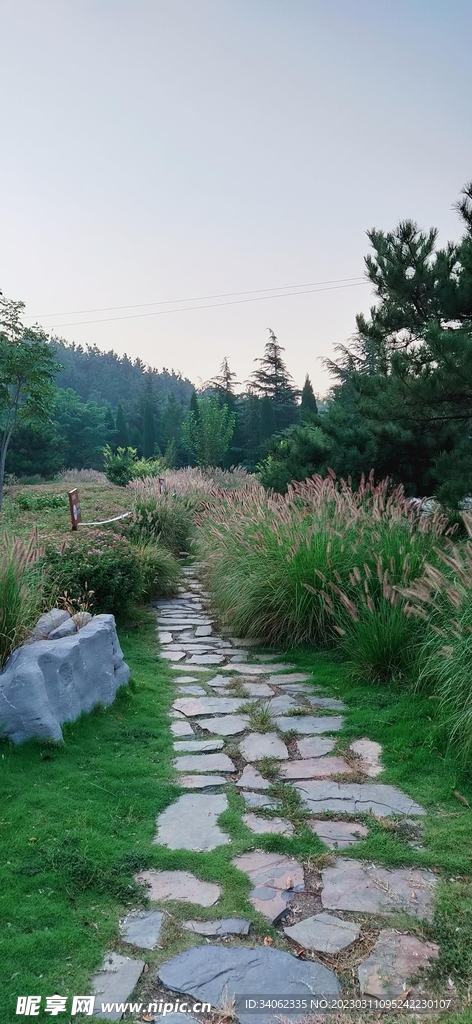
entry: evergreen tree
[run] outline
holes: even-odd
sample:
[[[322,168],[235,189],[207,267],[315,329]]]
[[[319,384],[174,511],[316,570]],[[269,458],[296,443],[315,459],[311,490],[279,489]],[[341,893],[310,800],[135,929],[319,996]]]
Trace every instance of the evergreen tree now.
[[[118,403],[115,428],[116,430],[116,439],[115,441],[116,447],[125,448],[129,447],[129,434],[128,427],[121,403]]]
[[[194,389],[191,396],[190,401],[189,411],[193,414],[196,420],[198,421],[200,413],[199,412],[199,405],[195,389]]]
[[[170,468],[174,468],[180,465],[185,461],[181,446],[181,440],[182,424],[184,415],[182,407],[178,402],[174,393],[175,392],[171,392],[168,398],[161,417],[161,423],[160,446],[165,458],[166,463]]]
[[[274,403],[268,395],[264,395],[260,401],[260,442],[263,444],[269,440],[275,432],[276,428],[276,425],[274,409]]]
[[[313,416],[317,416],[318,412],[318,409],[310,378],[307,373],[301,395],[301,417],[303,421]]]
[[[115,423],[110,405],[106,406],[105,424],[107,431],[107,442],[109,446],[113,449],[115,448],[116,430]]]
[[[255,360],[260,366],[251,375],[251,384],[255,392],[261,397],[268,397],[273,402],[276,429],[280,430],[294,422],[297,416],[296,407],[297,392],[282,357],[283,348],[279,343],[272,329],[269,329],[269,338],[265,346],[264,354],[262,358]]]
[[[235,415],[229,411],[228,406],[224,404],[221,406],[216,397],[198,399],[198,419],[191,408],[183,425],[182,438],[182,443],[191,456],[194,463],[203,468],[221,465],[230,443],[233,434],[235,422]]]
[[[143,435],[143,454],[144,458],[152,458],[155,453],[156,433],[154,416],[151,403],[147,398],[145,405],[144,412]]]

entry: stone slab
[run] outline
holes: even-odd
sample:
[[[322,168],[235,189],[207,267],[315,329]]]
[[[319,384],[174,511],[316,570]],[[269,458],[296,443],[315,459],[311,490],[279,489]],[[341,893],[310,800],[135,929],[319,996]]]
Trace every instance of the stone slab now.
[[[301,921],[292,926],[284,928],[284,933],[304,948],[335,955],[358,939],[360,932],[360,926],[350,921],[343,920],[327,913],[320,913]]]
[[[333,739],[321,736],[313,736],[299,739],[296,744],[297,750],[301,758],[310,758],[324,756],[333,750],[335,743]]]
[[[222,664],[225,660],[223,655],[219,654],[193,654],[188,661],[188,665],[209,665],[209,666]]]
[[[162,644],[169,644],[173,642],[172,632],[163,631],[158,634],[159,638],[159,642]]]
[[[248,896],[255,909],[273,923],[279,919],[287,910],[295,891],[301,891],[304,887],[304,878],[302,865],[283,854],[254,850],[243,854],[232,860],[233,865],[249,876],[254,887]]]
[[[371,813],[378,817],[384,817],[392,814],[425,815],[426,811],[400,790],[393,786],[376,783],[339,783],[332,781],[307,781],[298,783],[295,788],[300,792],[304,806],[309,810],[315,812],[338,812],[350,814]]]
[[[246,765],[237,783],[236,783],[238,787],[245,788],[245,787],[259,790],[266,790],[270,788],[270,782],[262,776],[260,772],[251,765]]]
[[[182,650],[170,650],[167,648],[160,652],[160,657],[173,662],[181,662],[185,657],[185,652]]]
[[[279,802],[263,793],[247,791],[243,791],[241,795],[243,796],[246,806],[253,808],[276,809],[280,806]]]
[[[239,946],[230,947],[205,944],[194,946],[161,965],[157,975],[162,984],[172,991],[187,994],[194,1000],[211,1003],[215,1008],[230,1003],[235,999],[235,1017],[243,1024],[276,1024],[280,1019],[280,1010],[275,1009],[257,1013],[245,1012],[243,997],[249,994],[257,994],[261,997],[275,999],[278,995],[296,999],[339,995],[340,986],[335,974],[323,965],[313,962],[303,962],[283,951],[261,946],[254,948]],[[295,1015],[290,1010],[290,1021],[300,1020],[304,1015]]]
[[[246,694],[251,697],[261,699],[267,697],[274,697],[274,690],[265,683],[254,683],[246,682],[243,683]]]
[[[110,1003],[120,1003],[128,1000],[135,987],[144,968],[145,964],[143,960],[124,957],[114,952],[106,953],[100,972],[93,976],[91,984],[95,999],[96,1009],[94,1009],[94,1016],[106,1019],[117,1020],[121,1018],[123,1010],[101,1010],[101,1004]]]
[[[307,758],[293,761],[281,767],[280,774],[282,778],[289,779],[308,779],[325,778],[337,774],[352,773],[352,769],[343,758],[334,756],[323,757]]]
[[[178,692],[183,694],[187,694],[195,696],[206,696],[206,691],[202,686],[196,685],[187,684],[183,684],[178,686]]]
[[[392,999],[404,996],[406,989],[410,987],[410,979],[422,968],[427,968],[432,960],[439,956],[439,946],[432,942],[425,942],[412,935],[401,934],[393,930],[385,929],[380,932],[378,939],[368,958],[359,965],[358,972],[361,993],[380,999]]]
[[[310,695],[306,698],[313,707],[321,707],[328,710],[337,710],[339,711],[346,710],[346,706],[342,700],[329,697],[321,697]]]
[[[189,789],[210,790],[217,786],[225,785],[227,783],[227,779],[222,776],[214,775],[198,775],[181,775],[178,780],[179,786],[184,789]]]
[[[268,680],[269,684],[273,684],[279,686],[290,684],[307,682],[313,678],[311,675],[301,672],[292,672],[281,675],[275,674],[271,674]],[[280,669],[280,666],[271,665],[266,668],[266,671],[275,672],[276,669]],[[288,668],[291,666],[285,666]]]
[[[368,828],[360,823],[346,821],[322,820],[310,819],[307,824],[330,849],[343,849],[361,842],[368,834]]]
[[[179,797],[175,803],[168,806],[157,818],[157,831],[154,843],[173,849],[182,849],[204,851],[209,851],[228,842],[228,837],[217,824],[217,819],[228,807],[227,797],[223,794],[186,794]]]
[[[183,923],[183,927],[189,931],[206,936],[221,936],[230,934],[243,935],[248,935],[251,922],[244,919],[236,918],[227,918],[222,920],[208,921],[190,920]]]
[[[127,915],[121,923],[122,942],[131,944],[140,948],[153,949],[158,945],[165,916],[163,912],[154,910],[148,910],[133,912]]]
[[[194,737],[194,733],[190,724],[188,721],[176,721],[171,724],[171,731],[174,736],[187,736]]]
[[[174,760],[174,765],[177,771],[186,772],[235,772],[235,766],[229,757],[223,753],[203,753],[205,754],[186,755],[179,757]]]
[[[176,678],[175,681],[177,684],[196,683],[196,678],[192,676],[184,675]]]
[[[257,834],[277,834],[289,836],[293,836],[293,826],[288,820],[279,817],[265,818],[259,815],[250,812],[243,815],[242,819],[245,825],[253,832]]]
[[[250,733],[240,744],[240,752],[244,760],[251,762],[258,761],[266,757],[282,760],[288,759],[288,752],[286,747],[282,740],[274,733]]]
[[[201,697],[199,698],[177,698],[173,704],[173,708],[180,711],[188,717],[195,717],[199,715],[218,715],[236,713],[242,702],[241,698],[215,697]]]
[[[174,1011],[163,1015],[158,1014],[153,1017],[154,1024],[201,1024],[197,1019],[186,1012]]]
[[[437,880],[434,874],[424,869],[409,868],[395,869],[388,869],[364,862],[342,858],[337,858],[334,864],[322,871],[323,887],[321,894],[323,907],[329,910],[342,910],[372,913],[394,913],[403,912],[417,918],[430,920],[432,916],[434,890]]]
[[[272,716],[282,715],[291,708],[297,707],[297,700],[289,694],[284,693],[277,696],[268,701],[266,705]]]
[[[370,777],[377,777],[384,769],[380,762],[382,751],[381,745],[366,738],[362,738],[351,743],[349,748],[360,757],[360,768]]]
[[[209,637],[212,633],[212,625],[201,625],[196,628],[195,633],[196,637]]]
[[[210,740],[200,739],[191,739],[189,740],[183,740],[174,742],[173,747],[176,752],[200,753],[217,751],[222,749],[225,741],[217,739]],[[185,722],[181,724],[188,726],[190,724]],[[196,734],[191,732],[192,738]]]
[[[326,716],[322,717],[306,716],[290,716],[288,717],[279,717],[275,719],[275,723],[278,729],[283,732],[293,731],[302,735],[316,735],[338,731],[344,726],[344,718],[337,716]]]
[[[245,675],[267,675],[270,671],[277,672],[295,667],[291,665],[280,664],[270,665],[270,667],[259,664],[245,664],[238,667],[237,665],[231,666],[231,671],[239,672]]]
[[[247,729],[249,722],[249,718],[244,715],[235,715],[229,714],[222,717],[217,716],[205,719],[198,719],[197,723],[199,727],[213,734],[226,736],[239,734]]]
[[[204,666],[194,664],[192,667],[192,673],[198,672],[205,673],[209,670]],[[175,671],[182,672],[185,666],[181,664],[173,664],[171,663],[169,667]]]
[[[190,872],[177,870],[157,871],[150,870],[141,872],[134,877],[137,882],[146,884],[149,897],[152,901],[169,900],[195,904],[206,907],[214,905],[220,897],[221,891],[218,885],[200,880]]]

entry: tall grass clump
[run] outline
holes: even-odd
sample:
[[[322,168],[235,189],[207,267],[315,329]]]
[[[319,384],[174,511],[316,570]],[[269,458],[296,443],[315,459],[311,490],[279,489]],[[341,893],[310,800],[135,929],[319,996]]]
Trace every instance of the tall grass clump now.
[[[400,486],[391,491],[386,480],[376,486],[372,477],[362,481],[357,491],[331,474],[324,479],[317,475],[303,483],[292,483],[283,497],[254,486],[225,495],[216,507],[209,507],[198,519],[200,527],[200,553],[215,606],[233,633],[257,638],[266,643],[342,645],[354,666],[371,678],[393,675],[399,654],[403,659],[402,671],[406,666],[405,646],[414,647],[415,625],[401,613],[402,599],[395,588],[418,577],[446,525],[439,515],[422,516],[421,509],[411,507]]]
[[[29,541],[4,535],[0,548],[0,668],[4,665],[11,653],[26,640],[42,610],[43,593],[42,584],[42,577],[38,561],[42,553],[39,545],[37,532],[33,532]]]
[[[437,718],[448,739],[465,761],[472,753],[472,518],[463,515],[469,538],[466,542],[455,544],[448,539],[443,549],[437,550],[436,564],[427,563],[420,578],[402,592],[407,602],[406,613],[422,630],[418,686],[430,690],[436,700]]]
[[[194,532],[194,526],[192,513],[183,499],[166,492],[162,494],[138,492],[135,501],[133,517],[128,527],[129,535],[135,540],[158,542],[177,557],[187,554],[190,550]]]

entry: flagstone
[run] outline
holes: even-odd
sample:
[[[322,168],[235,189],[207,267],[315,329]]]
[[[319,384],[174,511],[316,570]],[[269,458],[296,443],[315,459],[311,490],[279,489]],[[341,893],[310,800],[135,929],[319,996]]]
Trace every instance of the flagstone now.
[[[282,675],[270,675],[268,682],[275,685],[280,686],[289,684],[306,682],[312,679],[312,675],[301,672],[293,672]],[[290,665],[284,666],[271,664],[268,668],[271,672],[276,671],[280,671],[283,667],[288,669],[295,667]]]
[[[191,669],[192,673],[205,673],[209,671],[208,667],[193,664]],[[182,671],[185,666],[181,665],[171,664],[169,667],[175,671]]]
[[[288,759],[288,752],[286,746],[276,733],[250,733],[240,744],[240,752],[244,760],[251,762],[260,760],[266,757],[282,760]]]
[[[366,738],[362,738],[351,743],[349,748],[360,757],[360,768],[370,777],[377,777],[384,769],[380,762],[382,751],[381,745]]]
[[[358,972],[361,993],[379,999],[393,999],[405,996],[406,989],[411,990],[410,978],[418,973],[421,968],[428,968],[433,960],[439,956],[439,948],[437,944],[423,941],[413,935],[401,934],[393,930],[385,929],[380,932],[378,939],[368,958],[359,965]]]
[[[213,883],[201,880],[190,872],[178,870],[168,870],[160,871],[150,870],[141,872],[135,876],[135,880],[150,886],[147,890],[151,901],[170,900],[196,904],[206,907],[214,905],[220,897],[221,893],[220,887]]]
[[[243,815],[242,819],[245,825],[253,832],[259,834],[277,834],[293,836],[293,825],[286,819],[278,817],[265,818],[259,815],[250,812]]]
[[[163,631],[158,633],[159,638],[159,642],[162,644],[167,644],[172,643],[173,640],[172,633]]]
[[[282,854],[255,850],[243,854],[233,859],[232,864],[249,876],[254,887],[249,894],[249,898],[255,909],[272,922],[277,921],[280,916],[285,913],[295,892],[304,890],[303,868],[297,861]]]
[[[123,942],[131,944],[140,948],[153,949],[158,945],[165,916],[163,912],[154,910],[147,910],[145,911],[136,911],[129,914],[124,918],[120,925]]]
[[[245,919],[237,918],[228,918],[220,920],[208,921],[191,920],[183,922],[183,927],[192,932],[206,936],[218,936],[230,934],[247,935],[249,932],[251,922]]]
[[[246,765],[236,785],[239,787],[247,787],[251,789],[266,790],[270,787],[270,782],[263,777],[252,765]]]
[[[177,801],[166,808],[157,818],[157,832],[153,842],[175,850],[179,849],[209,851],[228,843],[228,837],[217,824],[217,819],[228,807],[226,794],[186,794],[179,797]]]
[[[431,920],[433,911],[433,896],[437,879],[433,873],[424,869],[413,868],[389,869],[351,859],[337,858],[334,864],[322,871],[323,886],[321,896],[323,907],[330,910],[340,911],[354,911],[368,913],[405,913],[417,918]]]
[[[190,723],[185,720],[181,721],[176,721],[171,724],[171,731],[174,736],[187,736],[194,737],[194,733]]]
[[[378,817],[384,817],[392,814],[417,815],[425,815],[425,810],[400,790],[393,786],[376,783],[340,783],[328,781],[309,781],[297,783],[295,787],[300,794],[303,804],[308,810],[316,812],[327,812],[331,811],[351,814],[362,813],[371,813]]]
[[[186,675],[176,677],[175,682],[178,684],[196,683],[197,681],[195,677]]]
[[[188,694],[196,696],[206,696],[206,690],[202,687],[198,685],[187,684],[183,684],[178,686],[178,693]]]
[[[358,939],[360,932],[360,927],[353,922],[344,920],[327,913],[320,913],[301,921],[292,926],[284,928],[284,933],[299,944],[303,948],[331,954],[336,954]]]
[[[209,715],[230,714],[236,712],[243,702],[241,698],[215,697],[203,697],[199,698],[179,698],[174,701],[173,708],[190,717],[201,715]]]
[[[174,662],[178,662],[182,661],[185,657],[185,652],[182,650],[170,650],[166,648],[160,652],[160,657]]]
[[[323,756],[330,753],[333,749],[335,744],[334,740],[330,738],[321,736],[311,736],[297,740],[296,744],[297,750],[301,758],[310,758]]]
[[[194,634],[198,637],[206,637],[212,634],[212,625],[202,625],[197,627]]]
[[[174,764],[177,771],[186,772],[235,772],[235,766],[229,757],[224,753],[202,753],[182,756],[175,759]]]
[[[172,991],[189,995],[192,999],[208,1003],[217,1008],[234,1002],[234,1015],[243,1024],[276,1024],[280,1019],[281,1011],[276,1009],[253,1013],[245,1009],[247,994],[256,994],[267,1000],[276,1000],[278,996],[296,1000],[336,996],[340,993],[340,986],[335,974],[323,965],[312,961],[302,961],[283,951],[262,946],[255,947],[215,945],[204,944],[191,947],[158,967],[157,977],[164,986]],[[290,1011],[290,1022],[299,1021],[307,1017],[303,1012],[297,1015]]]
[[[192,775],[181,775],[178,780],[178,783],[181,788],[186,789],[212,790],[217,786],[223,785],[227,783],[227,779],[222,776],[214,775],[201,775],[196,774]]]
[[[268,701],[267,702],[266,706],[272,716],[282,715],[291,708],[297,707],[298,701],[292,696],[288,694],[281,694]]]
[[[291,761],[288,764],[281,767],[280,772],[281,777],[287,779],[311,779],[328,777],[335,774],[339,774],[352,773],[353,769],[345,762],[343,758],[334,756],[330,757],[317,757]]]
[[[279,802],[263,793],[247,791],[243,791],[241,795],[243,796],[246,806],[253,808],[276,809],[280,806]]]
[[[345,821],[310,819],[307,823],[309,826],[328,847],[332,849],[343,849],[361,842],[368,834],[368,828],[360,823]]]
[[[229,714],[221,717],[213,717],[205,719],[197,719],[198,726],[208,732],[218,735],[235,735],[244,731],[247,729],[249,722],[248,716],[242,715],[233,715]]]
[[[318,735],[327,732],[333,732],[342,729],[344,724],[344,718],[340,717],[325,716],[321,717],[307,716],[291,716],[287,717],[276,717],[275,723],[278,729],[283,732],[288,732],[293,731],[298,734]]]
[[[259,664],[245,664],[240,667],[235,666],[230,669],[233,671],[238,671],[244,674],[253,675],[267,675],[269,671],[282,671],[287,668],[288,669],[295,667],[291,665],[286,665],[279,663],[281,664],[271,665],[270,666]]]
[[[127,1001],[145,967],[144,961],[123,956],[114,952],[105,953],[104,960],[100,971],[92,977],[91,985],[93,993],[99,1003],[108,1003],[112,1006]],[[97,1012],[95,1015],[106,1019],[117,1020],[121,1018],[123,1012],[121,1008]]]
[[[174,742],[173,747],[175,752],[182,752],[182,751],[195,753],[200,752],[212,752],[223,749],[224,741],[217,739],[209,740],[191,738],[193,739]],[[192,729],[191,731],[192,737],[196,737]]]
[[[309,695],[306,698],[312,706],[325,708],[331,710],[340,710],[338,711],[346,710],[346,706],[343,701],[334,698]]]
[[[255,683],[245,682],[242,684],[247,695],[253,698],[259,698],[274,697],[274,691],[265,683]]]

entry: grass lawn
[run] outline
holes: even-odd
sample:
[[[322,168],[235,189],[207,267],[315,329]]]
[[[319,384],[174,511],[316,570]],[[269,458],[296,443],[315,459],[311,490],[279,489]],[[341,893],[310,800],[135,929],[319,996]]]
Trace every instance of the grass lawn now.
[[[10,530],[16,534],[29,533],[37,526],[41,540],[51,535],[65,539],[70,535],[71,527],[69,508],[68,493],[74,486],[72,478],[69,482],[57,481],[45,484],[6,486],[1,521],[2,530]],[[110,483],[104,478],[103,482],[78,482],[78,487],[83,521],[88,522],[104,520],[131,510],[133,506],[133,494],[127,489]],[[48,506],[47,502],[49,498],[62,500],[62,504]]]

